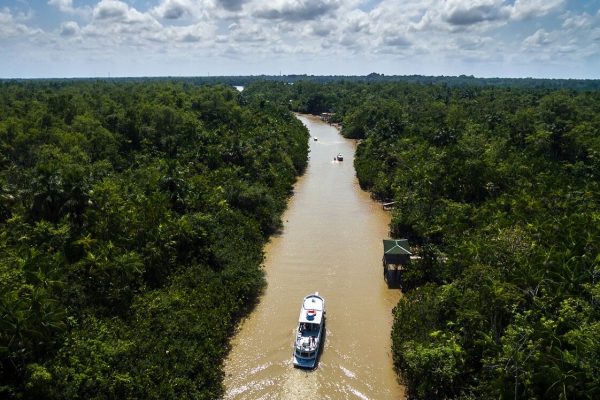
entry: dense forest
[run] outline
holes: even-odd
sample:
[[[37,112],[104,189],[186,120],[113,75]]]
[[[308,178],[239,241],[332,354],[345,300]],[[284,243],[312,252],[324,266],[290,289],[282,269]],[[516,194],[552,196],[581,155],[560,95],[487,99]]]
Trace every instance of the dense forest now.
[[[374,74],[354,79],[295,76],[295,80],[230,77],[220,81],[215,78],[0,81],[0,396],[4,398],[218,398],[223,395],[222,364],[235,323],[251,308],[264,285],[262,248],[268,237],[280,227],[280,216],[295,179],[306,168],[308,132],[288,110],[313,113],[334,112],[345,136],[360,140],[354,164],[360,184],[379,200],[396,201],[389,235],[409,239],[415,256],[402,275],[403,297],[395,309],[392,335],[394,363],[411,399],[600,398],[600,93],[596,81],[480,80],[470,77],[407,77],[398,80]],[[248,84],[242,93],[212,83]]]
[[[314,113],[335,112],[334,121],[342,124],[342,134],[360,140],[354,165],[362,188],[370,190],[376,199],[396,202],[390,229],[390,236],[409,239],[415,256],[402,275],[403,297],[395,309],[392,334],[394,363],[411,399],[600,399],[600,92],[595,87],[558,89],[551,86],[523,87],[519,85],[380,83],[341,82],[324,84],[301,82],[290,85],[272,82],[249,85],[244,94],[262,102],[286,105],[295,110]]]
[[[176,398],[213,399],[223,396],[222,364],[235,323],[250,309],[264,285],[262,248],[268,236],[280,227],[280,217],[296,177],[305,170],[309,141],[305,127],[284,107],[243,99],[235,89],[223,86],[199,86],[188,82],[138,81],[49,80],[45,81],[2,81],[0,89],[0,397],[62,399],[125,398],[155,399]]]

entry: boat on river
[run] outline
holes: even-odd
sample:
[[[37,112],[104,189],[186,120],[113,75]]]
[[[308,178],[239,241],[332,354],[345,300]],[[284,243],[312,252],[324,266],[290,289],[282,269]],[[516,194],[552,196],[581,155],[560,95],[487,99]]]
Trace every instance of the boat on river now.
[[[314,141],[318,141],[318,137],[314,136],[313,139]]]
[[[343,161],[343,155],[341,153],[337,153],[339,154],[336,156],[337,161]]]
[[[311,369],[315,367],[321,346],[322,340],[324,338],[325,320],[325,300],[317,292],[304,297],[300,311],[298,326],[296,331],[293,356],[293,365],[300,368],[307,368]]]

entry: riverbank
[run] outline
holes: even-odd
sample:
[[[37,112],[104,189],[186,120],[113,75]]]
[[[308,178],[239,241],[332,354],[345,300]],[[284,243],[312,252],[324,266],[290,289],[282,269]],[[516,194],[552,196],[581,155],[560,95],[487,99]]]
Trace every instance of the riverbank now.
[[[353,167],[355,143],[342,137],[335,128],[311,116],[297,115],[309,129],[311,137],[318,136],[318,141],[310,140],[310,161],[305,173],[294,186],[294,193],[283,216],[284,225],[280,234],[271,238],[265,249],[265,271],[267,286],[255,310],[243,323],[232,342],[232,349],[225,364],[226,399],[295,398],[306,396],[313,398],[335,398],[394,399],[403,398],[403,387],[399,385],[393,369],[390,348],[391,311],[398,301],[401,292],[388,289],[381,275],[381,239],[388,236],[389,215],[358,186]],[[318,368],[308,373],[293,368],[291,363],[293,332],[297,325],[298,309],[301,300],[305,295],[318,290],[326,299],[328,312],[327,337]],[[344,155],[344,162],[332,161],[337,152]]]

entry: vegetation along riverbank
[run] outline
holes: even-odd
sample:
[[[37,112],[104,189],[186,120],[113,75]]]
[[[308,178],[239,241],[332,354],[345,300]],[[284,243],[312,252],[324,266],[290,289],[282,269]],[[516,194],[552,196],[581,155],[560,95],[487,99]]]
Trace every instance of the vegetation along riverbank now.
[[[285,108],[244,102],[234,88],[159,81],[5,81],[0,84],[0,364],[0,398],[90,399],[95,398],[214,399],[223,396],[222,364],[235,323],[247,312],[265,283],[261,270],[263,243],[280,225],[280,216],[297,175],[305,169],[308,149],[306,128]]]
[[[511,84],[511,80],[499,80],[495,86],[473,81],[462,84],[362,83],[343,82],[251,85],[245,90],[293,109],[315,113],[334,113],[331,121],[342,123],[344,136],[360,139],[354,166],[361,184],[380,200],[396,202],[390,229],[391,237],[408,238],[418,258],[409,265],[402,278],[404,296],[395,309],[395,321],[392,332],[394,362],[411,399],[556,398],[591,399],[600,397],[600,255],[600,203],[600,94],[594,81],[556,87],[554,81],[530,81],[531,85]]]
[[[597,81],[491,80],[455,79],[355,80],[336,80],[281,82],[249,82],[242,93],[225,86],[203,86],[192,80],[95,80],[1,81],[0,92],[0,393],[6,398],[217,398],[223,395],[222,364],[235,323],[251,308],[265,282],[261,270],[263,244],[280,226],[279,219],[296,177],[306,169],[308,138],[306,130],[289,110],[327,115],[331,123],[339,123],[346,137],[360,139],[354,165],[361,185],[380,201],[395,202],[389,235],[408,239],[416,256],[402,274],[403,297],[395,308],[391,337],[395,367],[411,399],[554,398],[592,399],[600,397],[600,253],[600,94]]]

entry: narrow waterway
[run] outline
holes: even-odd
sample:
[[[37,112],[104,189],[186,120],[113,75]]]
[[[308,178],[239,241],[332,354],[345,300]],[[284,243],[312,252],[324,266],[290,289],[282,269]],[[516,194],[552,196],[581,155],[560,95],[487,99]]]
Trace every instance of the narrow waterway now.
[[[389,215],[358,186],[353,167],[355,143],[343,138],[335,128],[312,117],[298,116],[310,131],[310,161],[306,172],[298,181],[283,218],[284,228],[280,235],[273,237],[266,249],[265,269],[268,285],[257,307],[243,323],[232,342],[232,350],[225,364],[226,399],[401,399],[405,396],[393,370],[390,347],[391,313],[400,296],[398,289],[388,289],[383,279],[381,263],[383,238],[388,236]],[[312,371],[294,369],[292,363],[292,346],[301,303],[304,296],[317,290],[325,299],[327,312],[326,338],[318,367]],[[344,162],[334,161],[334,155],[343,153]]]

